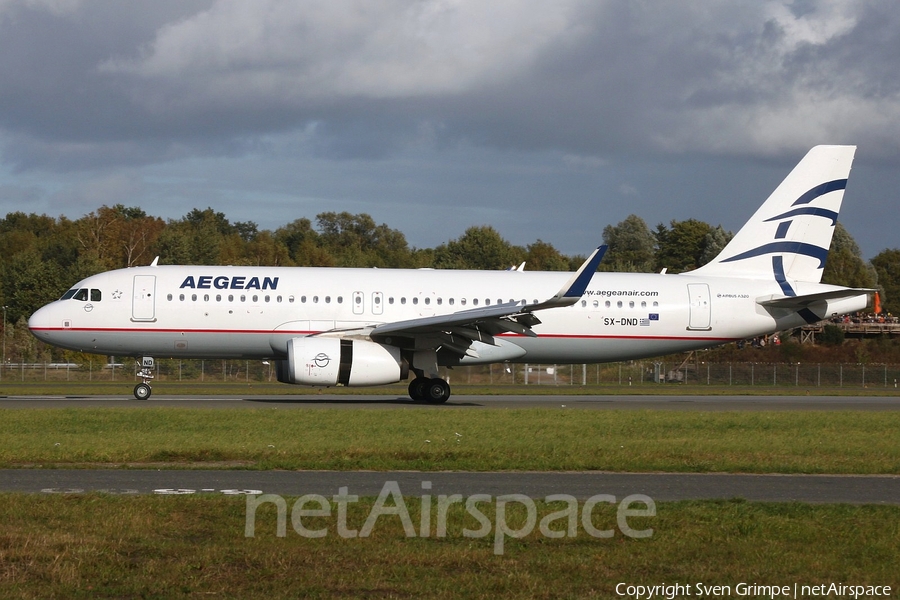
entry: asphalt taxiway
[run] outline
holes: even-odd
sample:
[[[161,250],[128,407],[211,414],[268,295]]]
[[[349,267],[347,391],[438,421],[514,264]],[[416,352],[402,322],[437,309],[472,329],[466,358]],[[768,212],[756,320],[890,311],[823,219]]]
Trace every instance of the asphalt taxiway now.
[[[329,497],[346,487],[348,493],[363,496],[377,496],[388,481],[396,481],[403,494],[412,496],[461,494],[464,498],[475,494],[523,494],[541,500],[552,494],[567,494],[582,500],[598,494],[608,494],[620,499],[631,494],[644,494],[658,501],[701,499],[736,499],[783,502],[900,504],[900,476],[773,475],[573,472],[559,473],[534,472],[287,471],[208,470],[56,469],[0,469],[0,491],[66,494],[96,492],[116,494],[277,494],[287,496],[318,494]]]
[[[408,396],[390,395],[369,395],[313,394],[306,395],[265,396],[261,395],[237,395],[201,396],[156,394],[147,400],[137,400],[129,395],[90,396],[84,395],[50,396],[0,396],[0,409],[108,407],[124,408],[165,407],[216,409],[239,409],[272,407],[287,408],[404,409],[430,410],[512,408],[574,408],[598,410],[621,409],[655,409],[717,411],[802,410],[843,410],[886,411],[900,410],[900,396],[821,396],[817,395],[777,396],[725,395],[719,396],[693,395],[453,395],[446,404],[434,405],[415,403]]]

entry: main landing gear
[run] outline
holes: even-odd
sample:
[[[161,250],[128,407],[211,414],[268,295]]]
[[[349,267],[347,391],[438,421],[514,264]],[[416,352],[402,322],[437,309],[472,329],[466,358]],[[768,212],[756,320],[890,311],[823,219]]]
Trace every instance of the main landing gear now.
[[[435,404],[445,403],[449,398],[451,394],[450,385],[442,379],[438,378],[429,378],[422,376],[418,376],[409,383],[408,391],[410,396],[414,401]]]
[[[137,375],[141,378],[141,382],[136,385],[133,391],[135,398],[139,400],[146,400],[151,396],[152,390],[149,382],[154,378],[153,369],[155,364],[153,357],[142,357],[141,362],[138,364],[140,368]]]

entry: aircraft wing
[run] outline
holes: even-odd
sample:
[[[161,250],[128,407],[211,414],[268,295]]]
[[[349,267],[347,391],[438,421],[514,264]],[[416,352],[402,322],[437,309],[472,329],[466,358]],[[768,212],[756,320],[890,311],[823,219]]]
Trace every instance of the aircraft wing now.
[[[467,354],[471,342],[477,341],[496,346],[493,336],[503,333],[513,333],[536,337],[531,328],[541,322],[533,313],[540,310],[573,305],[580,300],[607,248],[604,244],[596,249],[558,292],[546,301],[530,304],[511,302],[439,315],[376,325],[364,331],[372,340],[395,344],[404,338],[428,338],[424,345],[449,349],[463,355]],[[353,335],[355,331],[325,332],[324,335]],[[417,349],[422,349],[423,343],[414,344]]]

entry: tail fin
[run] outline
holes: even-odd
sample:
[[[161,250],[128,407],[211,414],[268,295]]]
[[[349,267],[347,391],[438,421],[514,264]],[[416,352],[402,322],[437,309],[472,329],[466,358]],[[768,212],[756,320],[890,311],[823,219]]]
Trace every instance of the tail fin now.
[[[788,280],[816,283],[820,282],[855,152],[856,146],[817,146],[812,148],[714,260],[693,272],[702,275],[759,278],[775,277],[788,296],[794,295]]]

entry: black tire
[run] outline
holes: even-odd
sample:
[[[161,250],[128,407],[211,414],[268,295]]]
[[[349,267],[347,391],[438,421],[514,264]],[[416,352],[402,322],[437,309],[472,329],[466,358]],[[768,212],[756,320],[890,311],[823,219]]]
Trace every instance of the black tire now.
[[[449,384],[442,379],[438,378],[428,380],[425,396],[428,403],[435,404],[445,403],[449,399],[451,392]]]
[[[136,399],[141,400],[147,400],[151,396],[152,390],[148,384],[144,383],[139,383],[134,387],[133,393]]]
[[[426,387],[430,382],[429,378],[417,377],[411,381],[408,387],[408,392],[411,399],[416,402],[422,402],[426,400]]]

